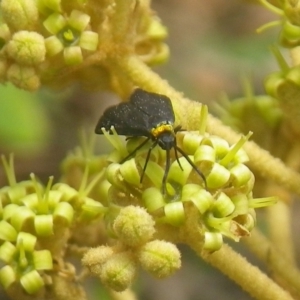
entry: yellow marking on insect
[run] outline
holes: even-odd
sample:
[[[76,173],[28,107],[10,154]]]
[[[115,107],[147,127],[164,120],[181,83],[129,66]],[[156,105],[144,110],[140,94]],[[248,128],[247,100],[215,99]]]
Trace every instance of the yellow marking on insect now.
[[[156,127],[151,129],[151,133],[156,139],[161,133],[168,132],[174,132],[174,130],[173,125],[169,124],[161,124]]]

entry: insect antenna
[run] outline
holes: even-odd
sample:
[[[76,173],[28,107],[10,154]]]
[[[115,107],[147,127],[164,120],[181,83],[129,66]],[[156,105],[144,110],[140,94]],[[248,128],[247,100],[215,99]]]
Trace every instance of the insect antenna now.
[[[179,153],[183,154],[182,155],[189,163],[193,168],[199,175],[203,180],[205,185],[205,189],[207,189],[207,184],[206,179],[204,175],[197,167],[188,156],[183,150],[176,145],[175,144],[175,148]],[[176,154],[176,151],[175,152]]]
[[[129,158],[134,156],[138,150],[142,148],[150,139],[150,137],[149,137],[139,145],[130,153],[123,159],[118,163],[122,164],[129,159]],[[150,148],[152,151],[153,146],[152,148]]]

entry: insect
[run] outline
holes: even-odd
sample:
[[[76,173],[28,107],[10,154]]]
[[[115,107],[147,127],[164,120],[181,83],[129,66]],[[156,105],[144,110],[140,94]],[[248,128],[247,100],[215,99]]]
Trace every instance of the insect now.
[[[189,157],[181,148],[177,146],[176,137],[176,133],[182,130],[180,126],[174,127],[175,117],[171,101],[167,96],[150,92],[137,88],[130,97],[129,102],[122,103],[107,109],[99,120],[95,130],[95,134],[103,134],[102,127],[112,135],[111,127],[113,126],[118,134],[133,137],[139,137],[143,136],[147,138],[127,156],[120,163],[124,162],[135,155],[137,151],[143,147],[151,139],[153,143],[148,150],[140,181],[142,182],[152,149],[159,145],[162,149],[166,151],[166,161],[165,170],[162,181],[162,193],[165,194],[167,178],[170,167],[170,151],[174,148],[176,159],[181,169],[183,169],[178,158],[178,152],[183,156],[203,180],[206,188],[206,180],[203,174],[192,161]]]

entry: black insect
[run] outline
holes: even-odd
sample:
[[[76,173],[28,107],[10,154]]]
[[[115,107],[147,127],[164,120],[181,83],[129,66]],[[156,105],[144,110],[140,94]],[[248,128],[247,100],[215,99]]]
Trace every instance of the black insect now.
[[[170,150],[174,148],[176,159],[181,169],[183,169],[178,158],[178,152],[186,159],[193,168],[202,178],[206,188],[206,179],[202,173],[183,150],[177,146],[176,139],[176,133],[181,130],[181,126],[174,127],[175,118],[173,108],[170,99],[166,96],[159,94],[148,92],[139,88],[137,88],[130,97],[129,102],[122,103],[111,107],[106,110],[100,119],[95,129],[95,134],[103,134],[102,127],[112,135],[111,127],[113,126],[118,134],[133,137],[145,136],[146,138],[138,147],[120,162],[121,164],[131,157],[151,139],[153,142],[148,151],[140,181],[141,183],[153,148],[158,145],[164,150],[166,150],[166,163],[165,170],[162,182],[162,193],[165,194],[166,190],[166,182],[170,167]]]

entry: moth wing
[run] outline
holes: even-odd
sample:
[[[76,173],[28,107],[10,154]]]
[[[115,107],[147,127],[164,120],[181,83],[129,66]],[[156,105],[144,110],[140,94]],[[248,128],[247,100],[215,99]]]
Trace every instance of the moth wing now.
[[[122,103],[118,105],[108,108],[104,113],[99,120],[95,129],[95,133],[99,134],[103,134],[101,128],[105,127],[105,130],[112,134],[111,127],[114,126],[115,130],[120,135],[133,136],[149,136],[148,123],[148,116],[144,116],[136,107],[129,102],[125,103]]]
[[[171,101],[167,96],[155,93],[148,92],[138,88],[133,93],[130,98],[130,103],[143,113],[148,116],[148,124],[151,128],[155,127],[159,124],[167,121],[171,123],[175,123],[175,118],[173,108]]]

